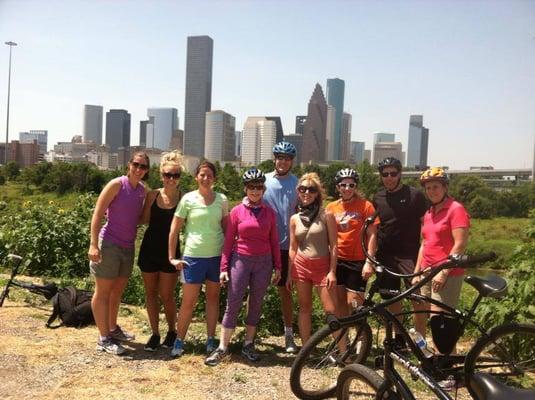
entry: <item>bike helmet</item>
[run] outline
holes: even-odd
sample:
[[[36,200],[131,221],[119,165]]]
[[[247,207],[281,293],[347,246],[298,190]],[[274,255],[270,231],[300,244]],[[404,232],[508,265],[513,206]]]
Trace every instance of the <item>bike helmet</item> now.
[[[254,167],[253,167],[244,172],[243,176],[242,177],[242,181],[244,185],[254,182],[257,183],[264,183],[266,179],[264,173],[260,170]]]
[[[439,181],[445,184],[449,184],[449,178],[447,174],[443,168],[437,167],[433,167],[428,169],[422,174],[420,178],[420,182],[422,186],[427,182],[435,181]]]
[[[273,153],[275,156],[279,154],[286,155],[290,156],[293,159],[296,155],[296,147],[292,144],[288,142],[283,141],[275,144],[273,148]]]
[[[383,172],[381,171],[386,167],[393,167],[400,171],[402,170],[402,166],[401,161],[393,157],[388,157],[378,163],[378,168],[379,172]]]
[[[353,169],[349,168],[345,168],[338,171],[335,176],[335,180],[336,184],[338,184],[344,179],[348,178],[352,179],[357,183],[359,182],[359,178],[358,173]]]

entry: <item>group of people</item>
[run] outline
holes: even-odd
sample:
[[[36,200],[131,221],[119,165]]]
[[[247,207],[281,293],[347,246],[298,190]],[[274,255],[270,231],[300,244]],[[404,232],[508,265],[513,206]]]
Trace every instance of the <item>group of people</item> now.
[[[145,287],[147,312],[152,333],[144,349],[150,352],[160,347],[171,348],[171,356],[178,357],[184,353],[184,342],[201,289],[205,284],[207,337],[205,365],[215,366],[229,355],[229,346],[246,292],[248,292],[245,337],[241,352],[246,359],[253,362],[259,359],[254,342],[264,297],[270,283],[278,286],[285,337],[285,351],[291,353],[298,351],[294,340],[292,291],[296,288],[299,335],[303,344],[310,338],[314,287],[326,313],[341,317],[349,314],[353,305],[362,303],[367,281],[374,273],[373,265],[367,260],[361,245],[361,230],[366,217],[378,216],[365,233],[364,243],[368,253],[398,272],[411,273],[434,267],[451,255],[464,252],[468,238],[469,218],[463,206],[448,196],[448,176],[441,168],[430,168],[420,178],[425,194],[401,182],[402,165],[396,158],[386,158],[378,166],[383,187],[370,203],[358,192],[359,175],[348,167],[337,172],[335,182],[339,198],[324,207],[325,191],[317,173],[306,173],[298,178],[291,173],[296,150],[292,143],[280,142],[273,147],[275,170],[267,174],[254,167],[242,175],[244,199],[229,212],[228,198],[212,189],[217,178],[215,165],[207,161],[201,162],[194,173],[197,190],[182,195],[178,185],[183,166],[178,151],[162,155],[160,170],[163,187],[149,192],[141,182],[147,178],[150,163],[145,153],[135,153],[129,161],[127,175],[109,181],[98,198],[91,223],[90,268],[96,283],[92,306],[99,334],[97,349],[115,354],[124,354],[123,341],[133,340],[134,336],[117,325],[117,315],[121,297],[134,265],[134,244],[138,224],[148,224],[140,249],[138,260]],[[438,274],[423,292],[453,307],[458,303],[463,273],[454,269]],[[218,345],[215,338],[218,319],[220,289],[225,286],[227,290],[227,302]],[[425,336],[427,315],[423,312],[415,314],[415,328]],[[163,307],[168,327],[165,339],[161,340],[159,325],[160,303]],[[177,314],[174,295],[179,276],[182,284],[182,300]],[[400,289],[400,279],[388,278],[381,283],[386,289]],[[425,312],[428,306],[414,303],[415,308]],[[390,306],[395,313],[400,311],[401,303]],[[181,250],[179,237],[180,233],[184,236]],[[401,335],[396,335],[396,341],[402,341]],[[436,311],[434,304],[428,311]]]

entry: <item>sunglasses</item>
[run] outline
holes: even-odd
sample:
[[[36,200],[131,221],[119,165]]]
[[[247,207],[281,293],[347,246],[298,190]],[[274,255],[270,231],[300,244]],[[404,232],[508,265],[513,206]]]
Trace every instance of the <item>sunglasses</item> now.
[[[167,172],[163,172],[162,175],[165,178],[170,179],[174,179],[176,180],[180,178],[181,174],[180,172],[174,173]]]
[[[298,192],[303,194],[308,192],[309,193],[313,194],[318,192],[317,188],[316,188],[313,186],[299,186],[298,188]]]
[[[275,159],[281,161],[281,160],[288,161],[292,160],[293,159],[289,156],[283,155],[279,155],[275,156]]]
[[[393,171],[391,172],[382,172],[381,175],[383,178],[389,177],[388,176],[392,177],[396,177],[400,174],[399,173],[398,171]]]
[[[247,190],[255,190],[262,191],[264,189],[264,185],[263,184],[259,184],[257,185],[248,185],[246,186]]]
[[[354,183],[341,183],[337,185],[340,187],[346,189],[346,188],[350,188],[352,189],[356,187],[356,184]]]
[[[149,169],[149,166],[146,164],[141,163],[137,162],[131,162],[131,164],[134,168],[139,169],[146,171]]]

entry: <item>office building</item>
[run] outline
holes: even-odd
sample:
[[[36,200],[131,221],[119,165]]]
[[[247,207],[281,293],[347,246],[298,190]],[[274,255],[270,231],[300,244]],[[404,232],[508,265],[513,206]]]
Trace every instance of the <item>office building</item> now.
[[[345,161],[349,161],[350,155],[351,131],[352,119],[352,115],[346,112],[345,111],[342,115],[341,143],[340,152],[340,160]]]
[[[295,165],[299,165],[301,162],[301,155],[303,140],[303,135],[301,134],[290,134],[284,136],[284,141],[288,142],[294,145],[296,149],[296,156],[293,163]]]
[[[140,122],[139,141],[139,146],[142,147],[146,147],[147,129],[150,120],[141,120]]]
[[[178,129],[178,116],[176,108],[147,108],[147,115],[149,119],[147,126],[146,147],[158,149],[165,151],[169,150],[171,141],[174,131]]]
[[[18,164],[19,168],[25,168],[34,165],[40,161],[40,148],[38,143],[36,139],[23,143],[17,140],[12,140],[8,145],[8,154],[7,161],[13,161]]]
[[[370,149],[365,149],[364,152],[364,161],[366,161],[371,164],[372,158],[371,152],[372,153]]]
[[[204,157],[212,162],[219,161],[235,161],[235,117],[221,110],[214,111],[206,112],[205,130],[205,146]]]
[[[92,142],[98,145],[102,145],[103,114],[103,107],[96,105],[84,105],[83,125],[83,129],[82,133],[84,142]]]
[[[28,132],[19,132],[19,139],[20,143],[32,143],[35,139],[39,146],[39,159],[44,161],[44,156],[47,152],[48,130],[31,130]]]
[[[295,129],[295,133],[298,134],[302,135],[304,132],[304,127],[306,120],[307,116],[306,115],[304,116],[296,116]]]
[[[205,139],[205,113],[211,110],[212,73],[213,51],[213,40],[208,36],[192,36],[187,38],[186,92],[185,99],[184,142],[183,150],[184,154],[201,157],[204,155]]]
[[[86,156],[87,156],[87,161],[95,165],[101,170],[115,170],[118,165],[118,153],[114,153],[110,152],[109,146],[103,145],[97,147],[97,149],[89,151]]]
[[[183,153],[183,143],[184,131],[179,129],[178,129],[176,130],[175,130],[171,139],[171,142],[170,147],[172,150],[176,150],[180,152],[181,153]]]
[[[316,163],[325,161],[326,151],[327,105],[321,86],[317,83],[314,90],[308,105],[308,112],[304,128],[302,151],[302,163]]]
[[[276,137],[277,129],[275,121],[269,120],[265,117],[248,117],[244,125],[242,133],[241,162],[245,165],[256,165],[261,162],[267,160],[272,159],[272,149],[276,141]]]
[[[377,132],[379,133],[374,133],[374,144],[384,142],[395,142],[395,134],[393,133],[389,133]]]
[[[359,164],[363,162],[364,161],[365,143],[366,142],[355,141],[351,141],[350,150],[350,154],[349,161],[352,163]]]
[[[327,104],[335,108],[334,138],[333,149],[333,159],[340,160],[342,159],[341,154],[341,150],[343,142],[342,137],[342,120],[344,105],[345,82],[337,77],[333,79],[327,79]]]
[[[240,131],[235,131],[235,154],[236,158],[240,159],[241,157],[241,150],[242,132]]]
[[[407,156],[407,167],[420,169],[424,169],[427,165],[429,130],[423,126],[423,115],[411,115],[409,123],[408,143]]]
[[[328,161],[337,160],[337,155],[334,148],[335,136],[335,124],[336,114],[335,109],[332,105],[327,105],[326,130],[325,137],[326,143],[326,147],[325,160]]]
[[[281,118],[277,116],[266,116],[265,118],[268,120],[274,121],[276,125],[276,143],[277,143],[283,140],[284,134],[282,125]]]
[[[373,155],[373,164],[376,165],[385,158],[389,157],[393,157],[399,160],[403,160],[402,148],[402,144],[399,142],[379,142],[374,144]]]
[[[130,146],[130,141],[131,115],[126,110],[118,109],[112,109],[106,113],[106,143],[110,148],[111,152],[117,152],[119,147],[126,147]]]

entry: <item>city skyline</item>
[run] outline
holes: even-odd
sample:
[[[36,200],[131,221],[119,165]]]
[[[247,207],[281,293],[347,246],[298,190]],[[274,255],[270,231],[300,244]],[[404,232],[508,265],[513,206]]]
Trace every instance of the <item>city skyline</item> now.
[[[132,114],[132,144],[138,143],[138,123],[146,118],[147,107],[177,107],[180,122],[184,120],[187,36],[207,35],[214,39],[212,109],[222,109],[236,117],[236,127],[242,127],[248,115],[280,115],[285,134],[294,133],[295,117],[306,114],[311,89],[318,82],[325,91],[327,78],[337,77],[345,81],[345,110],[352,115],[352,141],[365,141],[369,150],[373,145],[373,132],[393,132],[406,150],[408,146],[408,119],[410,115],[423,115],[430,132],[428,164],[462,168],[477,165],[492,165],[496,167],[531,167],[533,162],[535,70],[535,4],[523,1],[501,2],[340,2],[311,2],[311,8],[298,3],[262,2],[206,2],[209,7],[186,3],[128,1],[108,4],[80,1],[64,2],[8,1],[0,2],[0,37],[20,44],[13,51],[13,66],[10,120],[10,139],[16,139],[18,132],[43,129],[49,132],[49,144],[69,140],[74,134],[82,134],[83,122],[80,111],[85,104],[102,105],[105,110],[124,109]],[[5,121],[8,47],[0,52],[0,121]],[[323,34],[317,35],[317,26],[322,26]],[[82,13],[85,19],[71,18]],[[272,24],[274,18],[278,21],[276,30]]]

